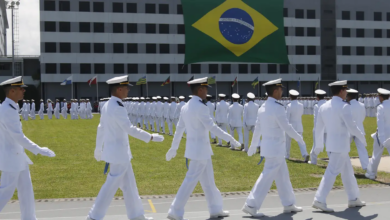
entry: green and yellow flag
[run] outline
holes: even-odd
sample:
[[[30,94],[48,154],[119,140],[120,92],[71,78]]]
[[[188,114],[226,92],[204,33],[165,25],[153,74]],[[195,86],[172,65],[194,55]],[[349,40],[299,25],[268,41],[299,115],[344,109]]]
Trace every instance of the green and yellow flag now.
[[[137,81],[136,85],[140,85],[145,84],[147,83],[146,78],[146,76],[145,76],[141,78]]]
[[[208,80],[208,84],[211,84],[209,85],[214,84],[216,83],[216,78],[214,75],[213,77],[209,77]]]
[[[259,83],[258,77],[252,82],[251,86],[252,85],[254,89]]]
[[[283,10],[284,0],[182,0],[184,15],[186,48],[185,57],[185,63],[210,62],[244,62],[267,63],[276,63],[289,64],[284,33],[284,25]]]

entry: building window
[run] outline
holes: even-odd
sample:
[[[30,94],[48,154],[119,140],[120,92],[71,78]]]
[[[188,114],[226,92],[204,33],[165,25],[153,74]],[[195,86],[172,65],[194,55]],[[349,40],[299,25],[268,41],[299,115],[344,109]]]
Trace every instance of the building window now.
[[[356,29],[356,37],[360,38],[364,38],[365,37],[365,33],[364,29]]]
[[[390,12],[387,12],[387,19],[385,20],[390,21]]]
[[[284,36],[288,36],[288,35],[289,31],[288,33],[289,28],[288,27],[284,27]]]
[[[311,64],[307,65],[307,71],[309,74],[313,74],[317,73],[317,69],[315,64]]]
[[[302,27],[296,27],[295,30],[295,36],[304,36],[304,28]]]
[[[239,73],[242,74],[247,74],[248,72],[248,65],[246,64],[240,64],[238,65],[239,71]]]
[[[130,74],[134,74],[138,73],[138,64],[127,64],[127,72]]]
[[[59,32],[70,32],[70,22],[59,22]]]
[[[316,18],[315,11],[316,10],[307,10],[307,19],[315,19]]]
[[[387,47],[387,56],[390,56],[390,47]]]
[[[114,67],[114,74],[121,74],[125,73],[124,66],[124,64],[115,64],[113,65]]]
[[[197,74],[201,73],[201,64],[191,64],[191,73]]]
[[[138,53],[138,45],[135,43],[128,43],[127,46],[127,53]]]
[[[112,5],[112,12],[115,13],[123,13],[123,3],[119,2],[113,2]]]
[[[91,64],[80,64],[80,73],[83,74],[88,74],[92,73],[91,66]]]
[[[348,11],[342,11],[342,20],[350,20],[350,12]]]
[[[357,73],[360,74],[364,74],[365,72],[365,65],[357,65]]]
[[[160,64],[160,74],[169,74],[170,72],[170,64]]]
[[[104,23],[98,22],[100,23],[93,23],[94,25],[94,32],[97,33],[104,33]]]
[[[169,54],[170,52],[170,45],[168,44],[160,44],[159,46],[159,50],[160,54]]]
[[[283,11],[283,15],[284,17],[288,17],[288,8],[284,8]]]
[[[44,28],[45,32],[56,32],[56,22],[50,22],[46,21],[45,23],[44,21]]]
[[[382,21],[382,13],[380,12],[374,12],[374,21]]]
[[[185,25],[183,24],[178,24],[177,27],[178,34],[185,34]]]
[[[46,1],[48,0],[44,1],[44,11],[53,11],[57,10],[55,8],[55,1]]]
[[[94,43],[94,53],[105,53],[105,44],[103,43]]]
[[[304,18],[304,10],[302,9],[296,9],[295,12],[295,18],[302,19]]]
[[[153,74],[157,73],[157,65],[155,64],[146,64],[147,74]]]
[[[188,73],[188,65],[186,64],[178,64],[178,73],[180,74],[184,74]]]
[[[374,29],[374,38],[382,38],[382,29]]]
[[[390,38],[390,29],[385,30],[387,31],[387,38]]]
[[[69,43],[59,43],[59,52],[62,53],[71,53],[71,44]]]
[[[79,4],[79,11],[82,12],[90,12],[90,2],[84,1],[80,1]]]
[[[342,28],[342,37],[351,37],[351,29],[347,28]]]
[[[178,44],[178,54],[185,54],[185,44]]]
[[[156,44],[146,44],[146,53],[150,54],[154,54],[158,53],[156,51]]]
[[[94,65],[94,70],[95,74],[105,74],[105,64],[101,64],[97,63],[95,64]]]
[[[183,10],[182,5],[177,5],[177,14],[183,14]]]
[[[251,73],[254,74],[260,73],[260,64],[251,64]]]
[[[307,55],[316,55],[316,46],[307,46]]]
[[[89,22],[80,22],[79,25],[79,32],[91,32],[91,26]]]
[[[387,72],[389,75],[390,71],[390,65],[387,65]]]
[[[104,2],[93,2],[93,12],[104,12]]]
[[[169,5],[167,4],[159,4],[159,14],[169,14]]]
[[[298,65],[295,65],[297,75],[298,74],[304,74],[305,72],[305,65],[301,64],[296,64]]]
[[[351,47],[343,46],[342,49],[342,55],[351,55]]]
[[[145,4],[145,13],[154,14],[156,13],[156,5],[154,4]]]
[[[383,72],[383,66],[381,65],[374,65],[374,68],[375,74],[382,74]]]
[[[209,73],[212,74],[218,74],[219,72],[219,65],[217,64],[209,64]]]
[[[80,43],[80,53],[91,53],[91,44],[89,43]]]
[[[46,73],[50,74],[54,74],[57,73],[57,69],[55,68],[57,68],[57,64],[50,63],[46,63],[45,65]]]
[[[45,53],[56,53],[56,43],[52,42],[46,42],[45,45]]]
[[[296,46],[295,49],[296,49],[295,54],[298,55],[305,55],[305,54],[304,50],[305,46]]]
[[[374,47],[374,55],[377,56],[382,56],[383,55],[382,48],[383,47]]]
[[[356,14],[356,20],[364,20],[364,12],[362,11],[357,11]]]
[[[221,65],[222,73],[225,74],[230,74],[231,72],[231,65],[229,64],[223,64]]]
[[[124,33],[124,24],[122,23],[113,23],[113,33]]]
[[[124,53],[124,44],[122,43],[114,43],[113,46],[113,53]]]
[[[312,28],[310,27],[308,28],[307,29],[307,36],[314,37],[316,36],[316,28]]]
[[[138,28],[136,27],[138,27],[136,23],[127,23],[127,33],[136,33],[138,32]]]
[[[59,11],[70,11],[70,2],[68,1],[59,1]]]
[[[159,24],[159,33],[162,34],[169,34],[169,24]]]
[[[268,64],[268,73],[271,74],[276,74],[277,72],[277,65],[275,64]]]
[[[280,65],[279,66],[281,75],[282,74],[288,74],[289,72],[289,65],[287,64],[282,64]]]
[[[156,32],[156,24],[146,24],[146,33],[151,34],[155,34]]]
[[[351,65],[342,65],[342,73],[345,74],[351,74]]]
[[[60,66],[60,73],[63,74],[70,74],[71,72],[71,64],[69,63],[61,63]]]
[[[137,13],[137,4],[135,3],[127,3],[126,8],[127,6],[127,13]]]
[[[356,47],[356,55],[363,56],[365,55],[365,47]]]

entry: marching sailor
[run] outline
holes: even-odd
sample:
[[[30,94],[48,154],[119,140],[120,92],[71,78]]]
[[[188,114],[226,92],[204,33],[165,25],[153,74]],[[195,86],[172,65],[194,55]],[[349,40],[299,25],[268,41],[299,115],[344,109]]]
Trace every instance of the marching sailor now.
[[[248,150],[249,138],[249,134],[251,131],[253,135],[255,127],[256,120],[259,107],[259,105],[253,102],[255,95],[252,93],[247,93],[248,103],[245,104],[244,109],[243,117],[244,127],[244,145],[245,149],[243,151],[247,152]]]
[[[169,117],[168,121],[169,121],[168,125],[169,129],[169,135],[172,136],[173,136],[173,126],[175,118],[175,113],[177,104],[175,100],[177,99],[175,97],[171,97],[171,102],[169,106]],[[175,127],[177,126],[175,123]]]
[[[236,130],[238,134],[239,138],[239,142],[241,143],[241,148],[239,149],[240,151],[244,150],[242,127],[242,126],[243,106],[238,102],[240,98],[241,97],[237,94],[235,93],[231,95],[233,99],[233,103],[230,107],[229,105],[228,114],[228,121],[231,131],[232,136],[234,136],[234,131]],[[229,149],[234,150],[236,149],[233,146]]]
[[[319,108],[326,102],[325,98],[326,92],[323,90],[322,90],[319,89],[315,91],[315,95],[316,93],[318,103],[314,105],[314,118],[313,137],[313,145],[310,154],[311,161],[307,162],[310,164],[316,165],[317,163],[317,159],[318,155],[315,154],[314,149],[316,148],[315,145],[315,138],[316,122]],[[326,147],[326,130],[324,133],[324,144]]]
[[[40,117],[41,120],[45,119],[44,118],[44,102],[42,98],[40,101],[40,108],[38,113]]]
[[[32,120],[35,120],[35,116],[36,118],[35,113],[35,109],[36,111],[35,105],[35,101],[33,98],[31,101],[31,105],[30,116]]]
[[[219,102],[216,107],[215,115],[215,119],[216,123],[222,130],[226,132],[226,130],[230,135],[230,128],[228,128],[228,132],[226,129],[228,126],[228,119],[227,117],[229,108],[229,104],[224,100],[226,96],[225,94],[219,94],[220,101]],[[219,138],[219,144],[216,146],[222,146],[222,139]],[[228,145],[229,147],[229,142]]]
[[[211,95],[207,95],[207,102],[206,104],[209,110],[211,118],[212,118],[215,124],[215,118],[214,114],[216,107],[215,109],[215,104],[211,102],[212,95],[211,97]],[[217,143],[216,138],[214,134],[210,132],[211,138],[212,140],[213,138],[213,142],[210,144],[215,144]]]
[[[47,111],[48,119],[52,119],[53,109],[52,101],[49,99],[48,98],[47,105]]]

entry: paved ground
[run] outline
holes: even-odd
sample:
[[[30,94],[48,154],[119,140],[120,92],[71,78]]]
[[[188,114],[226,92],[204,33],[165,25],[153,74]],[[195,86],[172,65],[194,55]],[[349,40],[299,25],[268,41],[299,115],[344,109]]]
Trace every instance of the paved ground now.
[[[388,156],[383,156],[381,159],[378,169],[379,171],[388,172],[390,173],[390,157]],[[361,164],[359,158],[351,158],[351,162],[353,166],[360,167],[361,167]]]
[[[325,214],[314,210],[311,206],[315,192],[311,191],[296,193],[297,205],[301,206],[305,209],[302,213],[294,214],[283,214],[281,205],[277,193],[270,193],[267,197],[261,210],[267,216],[260,219],[291,220],[331,220],[338,219],[361,220],[369,220],[373,219],[380,220],[388,220],[390,212],[390,187],[361,188],[361,198],[368,203],[367,207],[347,209],[347,198],[344,190],[336,190],[332,191],[327,200],[329,207],[334,208],[336,212],[329,214]],[[94,201],[85,201],[83,202],[39,202],[36,204],[37,216],[40,220],[84,220]],[[167,198],[161,199],[143,200],[146,215],[155,219],[166,219],[168,209],[173,199]],[[192,197],[186,205],[186,218],[198,220],[208,219],[209,215],[204,197]],[[231,215],[224,220],[252,219],[240,211],[240,210],[246,199],[246,195],[236,195],[224,197],[224,205],[225,209],[230,211]],[[127,220],[123,199],[118,201],[113,201],[105,219],[108,220]],[[19,203],[9,203],[0,214],[0,219],[5,220],[13,220],[20,219],[19,207]]]

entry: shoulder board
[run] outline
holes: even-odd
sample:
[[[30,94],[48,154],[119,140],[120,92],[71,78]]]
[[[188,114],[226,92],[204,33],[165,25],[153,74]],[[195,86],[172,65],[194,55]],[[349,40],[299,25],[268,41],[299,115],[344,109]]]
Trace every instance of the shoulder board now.
[[[9,104],[9,106],[15,110],[17,109],[13,106],[14,105]]]
[[[117,100],[118,105],[122,107],[124,107],[122,103],[118,101]]]
[[[344,100],[342,101],[350,105],[350,102]]]
[[[284,105],[279,102],[276,101],[274,102],[284,107]]]
[[[204,101],[199,100],[199,102],[205,105],[206,106],[208,105],[203,102]]]

